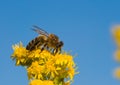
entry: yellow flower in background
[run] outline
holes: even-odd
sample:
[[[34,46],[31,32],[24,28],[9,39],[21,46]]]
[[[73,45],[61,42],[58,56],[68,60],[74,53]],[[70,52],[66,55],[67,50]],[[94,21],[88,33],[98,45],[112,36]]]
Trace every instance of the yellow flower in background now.
[[[120,80],[120,67],[118,68],[116,68],[114,72],[114,76],[118,79]]]
[[[120,26],[117,26],[113,27],[112,33],[118,47],[120,47]]]
[[[115,53],[115,59],[116,61],[120,62],[120,49],[117,49]]]
[[[118,62],[120,62],[120,25],[116,26],[115,26],[112,31],[113,32],[113,36],[117,45],[117,49],[114,55],[115,60]],[[115,68],[114,75],[115,77],[120,80],[120,67],[116,69]]]

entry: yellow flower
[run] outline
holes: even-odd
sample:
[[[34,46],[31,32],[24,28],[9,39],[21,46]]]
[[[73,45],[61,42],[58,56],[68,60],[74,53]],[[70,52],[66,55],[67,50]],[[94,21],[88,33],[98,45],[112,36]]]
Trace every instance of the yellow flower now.
[[[16,65],[20,65],[20,63],[24,63],[26,58],[28,54],[28,52],[25,47],[24,48],[21,42],[20,43],[12,46],[12,47],[14,51],[14,53],[10,56],[14,59],[16,59]]]
[[[53,81],[48,80],[44,80],[46,81],[43,81],[43,85],[54,85]]]
[[[118,46],[119,48],[120,46],[120,26],[115,26],[112,31],[114,39],[115,39],[116,43]]]
[[[71,80],[73,80],[73,78],[75,74],[75,70],[73,67],[69,68],[68,73],[68,74]]]
[[[40,51],[40,49],[36,49],[32,51],[29,51],[28,59],[29,58],[39,58],[40,56],[41,49]]]
[[[47,80],[44,81],[40,80],[32,80],[29,85],[54,85],[53,81]]]
[[[44,63],[50,59],[52,59],[50,58],[54,56],[50,54],[51,53],[46,50],[41,51],[40,49],[36,49],[32,51],[29,51],[28,58],[31,58],[32,60],[37,59],[39,59],[37,60],[41,62]],[[43,61],[44,61],[45,62],[43,62]]]
[[[70,85],[70,81],[68,81],[63,84],[65,85]]]
[[[65,53],[63,54],[56,54],[55,57],[55,64],[63,66],[72,67],[70,66],[75,66],[73,59],[74,58],[70,55]]]
[[[28,77],[29,79],[33,78],[38,79],[43,79],[43,75],[42,74],[44,71],[44,66],[38,65],[40,64],[36,61],[31,63],[33,64],[28,68],[27,67]]]
[[[120,49],[118,49],[115,53],[115,59],[116,61],[120,62]]]
[[[12,58],[16,60],[16,64],[19,65],[26,66],[27,73],[28,75],[28,79],[37,79],[32,81],[31,81],[29,85],[55,85],[53,84],[58,85],[70,85],[70,81],[74,79],[73,78],[76,72],[75,68],[75,64],[73,58],[73,56],[69,54],[64,52],[65,53],[62,53],[54,55],[50,52],[46,50],[41,51],[40,49],[35,49],[31,51],[25,49],[27,48],[23,47],[22,43],[19,44],[15,45],[14,44],[13,49],[14,51],[12,55]]]
[[[45,69],[46,75],[51,75],[52,78],[56,77],[54,76],[58,74],[57,70],[53,61],[52,60],[48,60],[50,61],[47,61],[45,65]]]
[[[116,69],[115,68],[114,75],[115,77],[120,80],[120,67]]]
[[[43,85],[43,82],[40,80],[32,80],[29,85]]]
[[[11,55],[18,58],[25,57],[26,56],[28,52],[25,47],[23,47],[22,43],[14,45],[12,47],[14,51],[15,52]]]

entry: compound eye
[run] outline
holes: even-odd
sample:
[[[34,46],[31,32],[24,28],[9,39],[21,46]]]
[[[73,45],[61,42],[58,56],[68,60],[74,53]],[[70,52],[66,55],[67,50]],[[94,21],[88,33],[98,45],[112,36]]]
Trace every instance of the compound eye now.
[[[61,41],[60,42],[60,43],[62,47],[64,43]]]
[[[57,47],[62,47],[63,46],[63,42],[61,40],[57,45]]]

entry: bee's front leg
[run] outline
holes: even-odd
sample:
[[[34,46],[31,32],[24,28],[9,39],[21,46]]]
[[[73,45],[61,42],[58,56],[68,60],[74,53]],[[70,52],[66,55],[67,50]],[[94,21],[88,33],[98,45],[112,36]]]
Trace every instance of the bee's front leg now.
[[[59,48],[59,55],[61,52],[61,48]]]
[[[53,55],[54,54],[58,53],[58,49],[56,47],[53,51]]]

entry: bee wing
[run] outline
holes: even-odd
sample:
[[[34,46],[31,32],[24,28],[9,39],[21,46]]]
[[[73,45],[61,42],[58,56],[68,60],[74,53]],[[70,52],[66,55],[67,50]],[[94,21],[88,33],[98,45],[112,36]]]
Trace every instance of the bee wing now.
[[[44,35],[48,37],[49,34],[41,28],[35,25],[32,27],[34,27],[33,30],[39,34]]]

